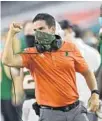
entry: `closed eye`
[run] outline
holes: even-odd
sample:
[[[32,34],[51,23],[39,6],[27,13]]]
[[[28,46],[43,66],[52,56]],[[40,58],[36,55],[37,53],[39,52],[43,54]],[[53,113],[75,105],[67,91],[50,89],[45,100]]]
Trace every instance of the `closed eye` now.
[[[36,31],[36,29],[34,29],[32,30]]]
[[[37,30],[42,30],[46,28],[43,27],[41,27]]]
[[[33,29],[34,31],[39,30],[44,30],[46,28],[42,27],[37,28],[39,29]]]

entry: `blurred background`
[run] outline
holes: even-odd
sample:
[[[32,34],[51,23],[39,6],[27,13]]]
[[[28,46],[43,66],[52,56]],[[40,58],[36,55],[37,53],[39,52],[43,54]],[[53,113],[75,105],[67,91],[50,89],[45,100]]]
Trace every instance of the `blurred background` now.
[[[31,2],[23,1],[2,1],[1,4],[1,16],[2,30],[7,27],[13,21],[18,21],[18,22],[26,20],[33,19],[36,14],[40,12],[46,12],[54,16],[58,21],[63,19],[67,19],[71,21],[73,23],[75,23],[79,25],[83,28],[85,29],[89,28],[94,32],[98,32],[99,30],[98,18],[99,16],[99,9],[101,2],[87,2],[89,1],[83,2],[77,2],[79,1],[73,2],[75,1],[70,2],[64,1],[66,2],[58,1],[29,1]]]
[[[18,22],[24,22],[28,20],[32,20],[38,13],[48,13],[55,17],[55,18],[58,22],[63,20],[67,20],[71,22],[72,25],[77,25],[80,29],[79,31],[77,28],[77,30],[79,34],[81,29],[81,36],[80,36],[73,38],[77,40],[75,43],[81,51],[85,59],[88,63],[89,66],[96,75],[96,76],[101,94],[100,97],[102,100],[102,68],[100,71],[100,65],[102,65],[102,58],[101,60],[102,54],[102,37],[100,40],[99,37],[100,25],[98,20],[100,16],[100,7],[102,2],[91,2],[93,1],[87,2],[89,1],[84,2],[72,1],[73,2],[61,1],[2,1],[1,4],[1,40],[3,40],[5,41],[9,26],[13,21]],[[90,93],[85,81],[81,81],[85,79],[80,75],[76,73],[77,79],[78,90],[80,94],[80,98],[83,102],[87,103],[88,100],[90,96]],[[31,76],[25,76],[23,87],[24,87],[25,92],[32,89],[33,90],[34,90],[34,82],[28,83],[28,80],[32,80]],[[34,117],[34,113],[32,110],[29,117],[29,121],[31,121],[32,117]],[[33,99],[33,95],[34,91],[31,91],[32,92],[27,95],[32,95],[32,99]],[[74,33],[77,34],[76,30],[73,30],[76,28],[71,28]],[[2,43],[0,50],[1,49],[2,50],[4,46]],[[25,72],[28,72],[28,70],[24,69]],[[38,120],[38,119],[39,118],[35,119]],[[80,41],[79,39],[80,37]]]
[[[77,24],[82,29],[83,33],[83,37],[85,42],[89,44],[91,43],[90,40],[86,40],[87,36],[91,36],[94,37],[93,43],[96,44],[97,44],[97,40],[94,38],[97,37],[98,31],[99,33],[100,26],[98,22],[98,18],[100,15],[100,9],[101,2],[95,2],[89,1],[91,2],[85,1],[87,2],[69,1],[70,2],[64,1],[29,1],[31,2],[25,1],[2,1],[1,4],[1,32],[4,33],[8,28],[11,22],[12,23],[13,21],[18,22],[23,22],[27,20],[32,20],[35,16],[36,14],[41,12],[44,13],[48,13],[52,15],[56,18],[57,21],[60,21],[64,19],[71,21],[72,24]]]

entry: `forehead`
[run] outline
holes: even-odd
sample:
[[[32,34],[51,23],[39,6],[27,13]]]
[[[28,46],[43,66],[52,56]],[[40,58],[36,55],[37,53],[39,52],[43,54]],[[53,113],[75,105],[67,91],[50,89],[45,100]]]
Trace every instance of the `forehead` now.
[[[37,20],[39,21],[35,21],[33,24],[33,29],[39,29],[41,27],[46,27],[47,25],[45,21],[43,20]]]

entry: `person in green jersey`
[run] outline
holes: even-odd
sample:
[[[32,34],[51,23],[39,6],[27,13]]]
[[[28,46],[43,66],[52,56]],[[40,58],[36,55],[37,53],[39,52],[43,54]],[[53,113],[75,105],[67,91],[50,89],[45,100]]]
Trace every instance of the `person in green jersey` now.
[[[0,96],[1,104],[1,113],[3,117],[4,121],[19,121],[21,120],[20,115],[21,117],[21,108],[22,108],[21,104],[22,104],[20,99],[21,97],[22,94],[23,96],[23,90],[20,89],[22,89],[19,85],[19,88],[17,88],[18,82],[19,84],[21,79],[22,81],[21,75],[16,77],[16,78],[15,79],[13,75],[14,75],[14,72],[15,74],[15,76],[18,75],[15,72],[12,71],[12,69],[10,67],[6,66],[3,65],[1,61],[1,58],[0,59],[1,68],[0,66],[1,73],[0,74],[1,82],[0,80],[1,88],[0,86],[1,92]],[[7,33],[4,33],[6,34],[2,36],[0,52],[0,58],[1,56],[2,58],[2,53],[4,45],[6,38]],[[16,83],[16,87],[15,85]],[[15,92],[14,90],[15,88]],[[16,48],[15,49],[16,51]]]
[[[98,50],[100,54],[101,58],[101,64],[97,72],[96,71],[97,82],[98,80],[98,85],[100,93],[100,98],[102,101],[102,29],[101,27],[99,34],[99,43]]]

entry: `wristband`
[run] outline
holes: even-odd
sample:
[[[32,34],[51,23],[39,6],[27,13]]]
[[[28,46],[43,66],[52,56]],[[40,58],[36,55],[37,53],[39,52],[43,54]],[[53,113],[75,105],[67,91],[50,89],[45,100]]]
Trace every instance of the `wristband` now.
[[[91,96],[94,92],[95,93],[99,95],[99,91],[97,90],[92,90],[91,92]]]

